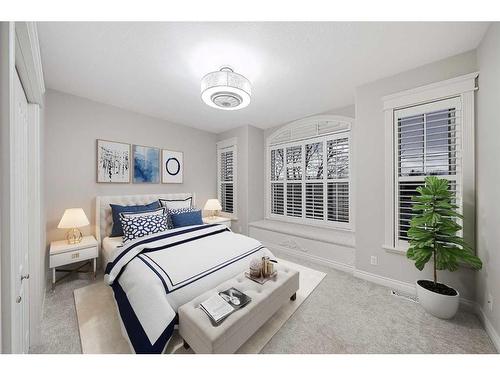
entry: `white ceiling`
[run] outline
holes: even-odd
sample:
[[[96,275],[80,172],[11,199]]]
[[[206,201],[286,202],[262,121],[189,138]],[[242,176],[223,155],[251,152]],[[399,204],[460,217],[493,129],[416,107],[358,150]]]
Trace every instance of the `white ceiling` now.
[[[476,48],[486,31],[487,23],[261,23],[67,23],[41,22],[38,26],[44,74],[47,87],[167,120],[217,133],[246,124],[267,128],[293,120],[354,103],[355,86]],[[208,107],[200,99],[200,79],[207,73],[218,69],[224,65],[230,65],[237,72],[249,78],[253,85],[252,101],[248,107],[238,111],[223,111]]]

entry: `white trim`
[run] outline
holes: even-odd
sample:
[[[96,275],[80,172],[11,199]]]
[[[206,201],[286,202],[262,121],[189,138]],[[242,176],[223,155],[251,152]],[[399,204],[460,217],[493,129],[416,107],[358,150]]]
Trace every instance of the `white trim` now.
[[[41,322],[43,314],[42,308],[44,296],[45,274],[44,262],[45,256],[45,245],[43,241],[41,197],[41,164],[42,160],[41,149],[40,108],[38,104],[28,104],[28,148],[30,151],[30,156],[28,159],[28,171],[29,177],[28,188],[30,213],[29,216],[29,268],[30,280],[29,284],[30,292],[30,346],[38,344],[41,337]]]
[[[273,252],[281,252],[291,256],[310,261],[320,265],[326,266],[332,268],[352,274],[354,270],[354,266],[347,264],[330,260],[325,258],[310,254],[306,254],[300,251],[295,250],[282,246],[264,241],[264,242],[260,241],[263,245]]]
[[[266,219],[249,223],[249,227],[292,236],[324,243],[331,244],[354,249],[355,247],[355,239],[354,232],[348,230],[327,228],[321,228],[317,226],[294,224],[289,225],[280,220],[274,222],[281,224],[280,227],[276,227],[271,219]],[[325,233],[328,233],[328,237],[326,237]]]
[[[391,246],[385,245],[382,246],[382,247],[386,252],[403,255],[406,255],[407,251],[407,249],[399,248]]]
[[[33,103],[43,105],[43,97],[45,90],[41,58],[37,30],[35,22],[15,22],[16,45],[15,49],[16,59],[16,67],[29,103]]]
[[[276,130],[267,137],[266,142],[266,147],[273,145],[295,141],[323,135],[331,134],[350,130],[353,123],[354,123],[354,119],[350,117],[333,115],[319,115],[305,118],[294,121],[283,126]],[[312,127],[313,130],[307,135],[295,135],[294,131],[305,128],[306,127]],[[320,125],[328,124],[330,128],[329,130],[322,131]]]
[[[11,251],[11,231],[13,231],[10,218],[11,212],[11,189],[10,185],[12,141],[9,133],[14,120],[14,82],[15,60],[14,53],[15,39],[14,22],[0,22],[0,65],[0,155],[0,207],[0,246],[2,250],[0,254],[0,322],[0,353],[7,353],[11,352],[11,310],[12,300],[10,275],[12,271],[10,265]]]
[[[462,172],[460,173],[462,188],[462,213],[464,217],[463,234],[465,241],[471,244],[475,244],[475,189],[475,108],[474,91],[469,91],[461,95],[462,109]]]
[[[464,217],[464,237],[467,242],[474,243],[475,200],[474,139],[475,116],[474,111],[474,91],[477,90],[476,82],[479,72],[469,74],[385,96],[383,98],[385,137],[385,218],[384,241],[383,248],[388,251],[395,252],[402,252],[396,241],[396,204],[395,200],[396,194],[395,190],[396,182],[395,169],[397,165],[396,161],[394,116],[394,112],[401,109],[448,99],[454,97],[459,99],[461,105],[462,153],[461,157],[462,171],[457,177],[457,184],[460,184]]]
[[[385,204],[384,211],[385,209],[384,242],[383,248],[394,248],[395,226],[395,193],[394,189],[395,183],[395,156],[393,140],[394,142],[394,128],[393,124],[394,112],[393,110],[387,110],[384,114],[385,140],[384,144],[385,150],[385,187],[384,191],[385,197]]]
[[[405,282],[382,276],[364,271],[363,270],[355,269],[353,273],[353,276],[370,282],[384,286],[388,288],[397,290],[406,293],[413,295],[416,295],[416,288],[414,284]]]
[[[353,272],[353,276],[388,288],[394,290],[402,292],[415,298],[417,294],[415,284],[401,281],[383,276],[368,272],[360,270],[355,268]],[[480,315],[477,308],[477,303],[473,301],[460,297],[460,309],[471,312]]]
[[[458,96],[464,93],[476,90],[476,79],[480,72],[474,72],[472,73],[456,77],[446,80],[422,86],[412,89],[399,92],[382,97],[384,104],[383,110],[388,110],[421,104],[439,98],[441,99],[454,96]]]
[[[481,306],[476,302],[473,302],[473,303],[475,307],[475,312],[481,321],[486,331],[493,343],[498,353],[500,353],[500,335],[496,330],[492,323],[491,322],[488,318]]]
[[[236,137],[232,137],[224,140],[219,141],[216,143],[217,149],[221,149],[228,148],[232,146],[238,145],[238,142]]]

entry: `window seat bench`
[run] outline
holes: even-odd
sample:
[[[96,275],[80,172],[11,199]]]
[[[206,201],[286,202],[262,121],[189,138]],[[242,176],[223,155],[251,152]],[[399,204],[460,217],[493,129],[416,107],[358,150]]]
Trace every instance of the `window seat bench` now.
[[[257,239],[279,256],[280,252],[299,257],[345,270],[350,270],[354,267],[355,243],[355,233],[351,231],[328,228],[317,227],[273,220],[265,219],[249,223],[249,236]]]

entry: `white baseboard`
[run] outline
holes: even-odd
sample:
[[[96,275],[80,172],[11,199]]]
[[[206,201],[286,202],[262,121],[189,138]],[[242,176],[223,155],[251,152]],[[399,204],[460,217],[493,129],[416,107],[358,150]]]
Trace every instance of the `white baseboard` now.
[[[386,277],[378,275],[357,269],[354,269],[353,274],[356,277],[368,281],[408,294],[412,295],[416,295],[416,289],[415,285]]]
[[[339,270],[350,273],[352,273],[354,269],[354,266],[324,258],[310,254],[308,254],[282,246],[274,244],[261,241],[263,245],[267,247],[271,251],[281,252],[286,254],[292,256],[313,262],[321,265]]]
[[[474,302],[475,307],[475,311],[477,315],[481,321],[486,331],[493,343],[498,353],[500,353],[500,335],[495,329],[493,325],[490,321],[486,315],[484,311],[478,303]]]

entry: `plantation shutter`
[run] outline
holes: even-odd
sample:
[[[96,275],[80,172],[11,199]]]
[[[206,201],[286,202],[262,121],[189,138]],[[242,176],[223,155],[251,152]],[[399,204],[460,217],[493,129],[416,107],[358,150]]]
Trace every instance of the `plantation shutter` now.
[[[327,189],[327,220],[348,223],[349,219],[349,156],[350,152],[349,147],[349,137],[343,137],[336,139],[327,141],[327,176],[328,180]]]
[[[397,165],[396,176],[396,210],[396,233],[398,241],[408,241],[407,233],[411,220],[414,215],[412,211],[412,196],[417,195],[417,187],[423,185],[426,176],[438,176],[449,180],[449,186],[454,195],[456,204],[461,208],[461,189],[459,184],[461,171],[461,118],[460,101],[454,98],[401,110],[395,112],[395,123],[396,161]]]
[[[305,194],[305,217],[308,218],[318,220],[323,220],[324,214],[324,192],[323,169],[323,149],[324,141],[305,144],[305,171],[306,175]]]
[[[270,195],[269,212],[271,217],[288,221],[310,224],[323,223],[348,229],[350,222],[350,137],[348,132],[342,132],[337,134],[312,138],[307,140],[291,142],[270,148],[269,155],[270,178],[269,191]]]
[[[284,149],[282,148],[271,150],[271,213],[277,215],[284,215],[284,180],[285,168]]]
[[[236,157],[236,146],[231,146],[218,150],[219,184],[219,198],[222,208],[222,212],[230,214],[235,213],[235,185]]]
[[[316,219],[321,220],[323,219],[323,211],[324,207],[323,196],[323,183],[306,183],[306,194],[305,200],[306,214],[306,218]]]
[[[282,183],[273,183],[271,186],[271,191],[272,201],[271,212],[278,215],[283,215],[284,213],[284,184]]]

